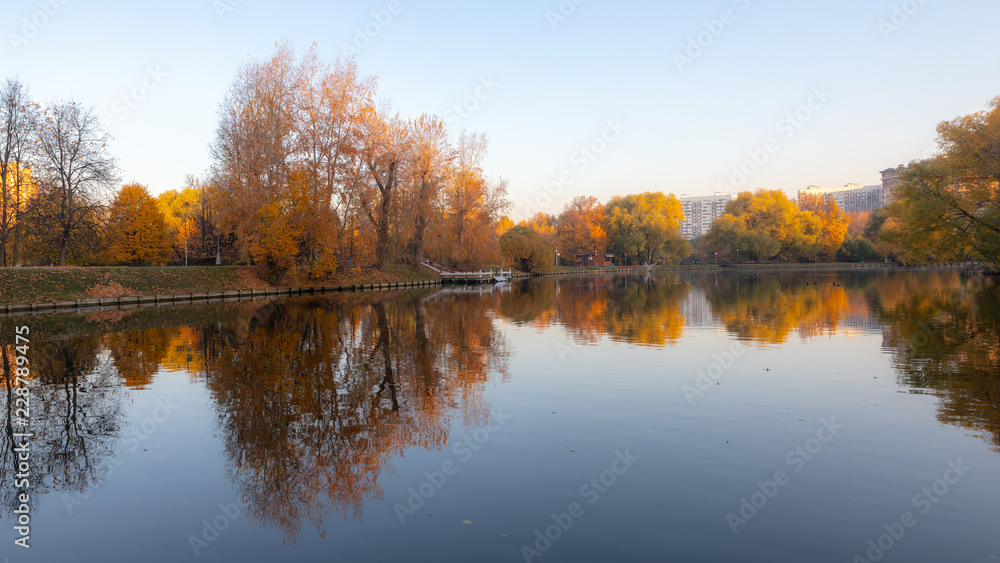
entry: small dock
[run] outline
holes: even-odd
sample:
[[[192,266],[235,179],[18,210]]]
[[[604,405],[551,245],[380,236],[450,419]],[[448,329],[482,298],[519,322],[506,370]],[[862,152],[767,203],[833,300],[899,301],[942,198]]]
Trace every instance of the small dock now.
[[[461,271],[451,270],[429,260],[424,260],[423,265],[437,272],[441,279],[443,285],[464,285],[489,284],[498,283],[504,281],[510,281],[513,271],[510,269],[467,271]]]

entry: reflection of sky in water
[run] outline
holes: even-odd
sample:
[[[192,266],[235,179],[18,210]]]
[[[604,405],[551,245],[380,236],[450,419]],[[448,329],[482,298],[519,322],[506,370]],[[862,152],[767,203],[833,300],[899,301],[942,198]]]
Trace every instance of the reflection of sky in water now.
[[[129,387],[103,383],[107,396],[90,413],[121,411],[112,441],[93,486],[77,494],[50,480],[33,514],[31,552],[10,552],[11,561],[51,561],[60,559],[194,561],[190,537],[212,537],[213,521],[227,525],[196,559],[209,561],[322,560],[513,561],[574,501],[584,512],[544,553],[543,561],[847,561],[906,511],[914,512],[917,523],[885,556],[895,561],[976,561],[999,555],[989,523],[995,521],[997,398],[997,287],[947,272],[861,275],[783,274],[741,278],[719,275],[531,280],[504,293],[424,292],[288,300],[283,306],[247,303],[171,309],[169,316],[147,312],[74,323],[81,335],[69,338],[45,317],[26,317],[40,338],[61,336],[92,375],[102,349]],[[959,459],[973,469],[923,515],[912,500]],[[734,535],[727,518],[779,471],[789,479]],[[638,459],[592,504],[591,478],[599,478],[625,450]],[[66,407],[69,387],[53,361],[50,404]],[[400,525],[398,511],[422,485],[430,494]],[[827,442],[817,442],[823,419],[844,426]],[[230,522],[224,511],[246,493],[250,506]],[[492,432],[483,430],[490,410],[511,416]],[[149,422],[165,404],[178,406],[161,422]],[[7,511],[0,542],[14,545]],[[440,486],[434,484],[442,467],[453,469]],[[90,374],[76,385],[100,389]],[[12,490],[5,470],[4,495]]]

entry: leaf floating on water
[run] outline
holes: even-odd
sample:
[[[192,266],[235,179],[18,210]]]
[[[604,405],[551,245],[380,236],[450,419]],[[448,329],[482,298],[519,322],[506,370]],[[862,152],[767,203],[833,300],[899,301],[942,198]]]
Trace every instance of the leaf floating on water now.
[[[468,520],[463,520],[463,524],[471,525],[472,523],[472,521]]]

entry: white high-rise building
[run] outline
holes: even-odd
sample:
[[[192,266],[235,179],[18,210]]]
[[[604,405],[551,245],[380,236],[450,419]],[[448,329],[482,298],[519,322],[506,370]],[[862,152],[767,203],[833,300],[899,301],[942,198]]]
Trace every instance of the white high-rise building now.
[[[712,196],[693,197],[686,195],[681,196],[685,219],[681,226],[681,234],[684,239],[689,240],[706,235],[715,219],[723,215],[727,204],[734,198],[731,194],[717,193]]]
[[[849,184],[843,187],[833,188],[824,188],[813,186],[799,191],[797,200],[800,206],[802,205],[802,196],[807,195],[819,196],[825,200],[832,199],[836,202],[840,210],[846,213],[872,212],[884,206],[884,190],[882,185],[864,186],[857,184]]]

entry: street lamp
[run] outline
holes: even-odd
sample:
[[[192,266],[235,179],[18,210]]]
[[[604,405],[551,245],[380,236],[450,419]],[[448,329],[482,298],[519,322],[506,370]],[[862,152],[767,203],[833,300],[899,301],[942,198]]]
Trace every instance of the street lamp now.
[[[738,264],[740,263],[739,258],[739,249],[737,247],[736,251],[737,263]]]

